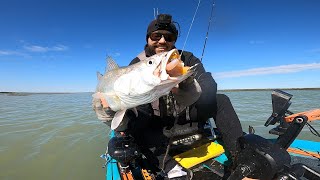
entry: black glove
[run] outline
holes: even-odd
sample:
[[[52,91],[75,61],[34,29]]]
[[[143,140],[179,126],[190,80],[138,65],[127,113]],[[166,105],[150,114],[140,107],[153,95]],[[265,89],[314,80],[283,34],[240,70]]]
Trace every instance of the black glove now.
[[[191,105],[196,102],[199,98],[201,94],[201,88],[197,80],[192,77],[190,77],[186,79],[186,80],[179,84],[179,88],[174,88],[172,91],[172,93],[174,97],[177,102],[178,108],[178,113],[184,110],[186,107]]]
[[[192,86],[194,82],[194,77],[193,76],[189,76],[189,77],[180,83],[179,84],[179,89],[188,89],[188,86]]]

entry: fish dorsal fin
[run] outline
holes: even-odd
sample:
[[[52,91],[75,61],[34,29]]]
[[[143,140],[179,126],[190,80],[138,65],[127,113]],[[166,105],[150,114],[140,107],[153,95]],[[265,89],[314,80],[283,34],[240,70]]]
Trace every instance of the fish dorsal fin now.
[[[106,60],[107,62],[106,70],[105,71],[107,72],[111,70],[118,69],[119,67],[117,63],[115,61],[111,56],[108,56]]]
[[[100,80],[104,77],[103,76],[100,72],[97,72],[97,79]]]

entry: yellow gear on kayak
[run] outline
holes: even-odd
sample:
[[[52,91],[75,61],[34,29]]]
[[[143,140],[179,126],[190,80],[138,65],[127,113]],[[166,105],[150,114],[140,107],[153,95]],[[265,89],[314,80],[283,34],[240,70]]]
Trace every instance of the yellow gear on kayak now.
[[[210,143],[208,143],[196,148],[194,148],[190,150],[177,155],[173,157],[179,164],[185,168],[190,168],[198,164],[220,155],[225,152],[222,145],[212,142]]]

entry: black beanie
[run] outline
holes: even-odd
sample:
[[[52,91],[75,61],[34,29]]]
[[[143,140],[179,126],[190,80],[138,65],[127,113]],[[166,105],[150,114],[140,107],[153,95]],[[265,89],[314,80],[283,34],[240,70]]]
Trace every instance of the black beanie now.
[[[146,36],[146,40],[147,40],[150,34],[155,31],[160,30],[166,30],[176,35],[177,38],[178,34],[178,31],[175,25],[171,19],[172,19],[172,16],[168,14],[159,14],[157,17],[157,19],[152,21],[151,22],[148,27]]]

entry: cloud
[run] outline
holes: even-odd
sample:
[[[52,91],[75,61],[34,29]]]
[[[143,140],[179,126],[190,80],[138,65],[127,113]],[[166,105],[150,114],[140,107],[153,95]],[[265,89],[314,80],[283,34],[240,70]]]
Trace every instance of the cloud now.
[[[0,55],[13,55],[17,53],[18,52],[12,51],[0,50]]]
[[[314,53],[320,53],[320,48],[315,48],[317,49],[312,49],[307,51],[307,52]]]
[[[50,47],[41,46],[37,45],[23,45],[23,49],[13,50],[1,50],[0,48],[0,56],[21,56],[27,58],[33,57],[30,55],[34,55],[31,53],[41,53],[54,52],[65,51],[69,49],[70,48],[64,45],[58,44],[58,45]],[[22,40],[20,40],[20,43],[26,43]]]
[[[25,45],[24,48],[25,49],[31,52],[41,52],[43,53],[51,51],[64,51],[68,50],[68,47],[63,45],[58,45],[51,47],[47,47],[35,45]]]
[[[246,70],[236,71],[223,72],[219,73],[214,73],[214,77],[217,78],[230,78],[248,76],[262,75],[273,74],[282,74],[298,72],[308,70],[316,69],[320,69],[320,63],[312,63],[308,64],[298,64],[284,65],[271,67],[255,68]]]
[[[8,50],[0,50],[0,56],[11,56],[9,55],[22,56],[27,57],[30,55],[27,55],[27,54],[16,51]]]

